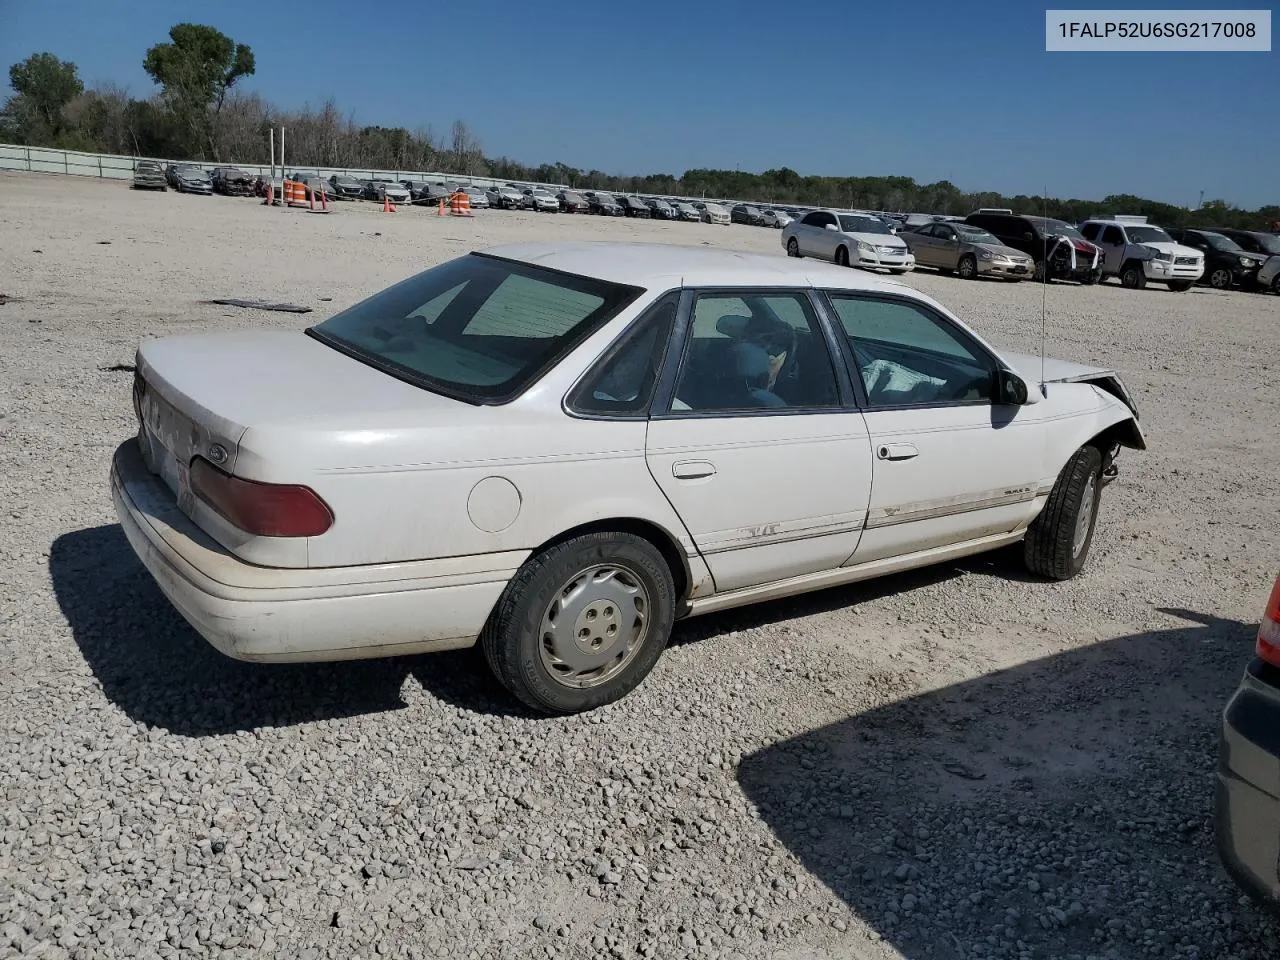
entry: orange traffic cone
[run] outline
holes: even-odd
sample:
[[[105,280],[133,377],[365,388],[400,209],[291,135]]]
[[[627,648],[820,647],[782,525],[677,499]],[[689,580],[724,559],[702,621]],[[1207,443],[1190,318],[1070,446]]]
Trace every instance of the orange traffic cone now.
[[[388,213],[392,213],[396,212],[396,208],[390,202],[389,196],[384,190],[384,203],[383,212]]]
[[[445,203],[444,199],[440,199],[438,203],[437,215],[442,217],[446,215],[445,212]]]

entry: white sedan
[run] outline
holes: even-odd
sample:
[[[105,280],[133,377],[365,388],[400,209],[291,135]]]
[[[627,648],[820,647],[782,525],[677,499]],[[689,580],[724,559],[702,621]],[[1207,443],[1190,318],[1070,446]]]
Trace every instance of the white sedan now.
[[[855,266],[871,270],[885,269],[894,274],[903,274],[915,268],[916,261],[906,242],[896,235],[882,219],[870,214],[850,213],[831,210],[817,210],[787,224],[782,231],[781,242],[788,255],[794,257],[812,256],[832,261],[841,266]]]
[[[1115,476],[1120,447],[1145,448],[1132,400],[1115,372],[1052,360],[1028,357],[997,350],[934,300],[895,281],[783,258],[647,244],[519,244],[464,256],[418,274],[304,331],[240,331],[149,339],[138,349],[134,396],[140,431],[116,451],[110,482],[119,519],[133,548],[178,611],[221,652],[253,661],[333,660],[481,646],[494,672],[517,697],[538,710],[564,713],[592,708],[624,696],[651,671],[679,618],[861,580],[1025,541],[1025,563],[1037,575],[1065,580],[1081,570],[1091,545],[1102,486]]]

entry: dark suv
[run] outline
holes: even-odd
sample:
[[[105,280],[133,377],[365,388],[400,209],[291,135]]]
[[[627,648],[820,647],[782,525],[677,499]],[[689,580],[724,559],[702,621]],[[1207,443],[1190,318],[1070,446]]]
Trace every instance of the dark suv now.
[[[1074,227],[1064,221],[1036,216],[996,213],[974,213],[965,218],[965,223],[982,228],[993,234],[1005,245],[1024,252],[1034,258],[1034,280],[1070,279],[1089,284],[1098,283],[1102,276],[1103,262],[1100,248],[1091,243]]]
[[[1249,253],[1232,239],[1218,232],[1200,229],[1174,229],[1167,231],[1176,242],[1202,250],[1206,255],[1205,269],[1201,282],[1219,290],[1227,290],[1236,285],[1248,288],[1255,286],[1257,274],[1268,255]]]
[[[748,204],[737,204],[730,210],[731,222],[757,226],[764,225],[764,218],[758,208]]]

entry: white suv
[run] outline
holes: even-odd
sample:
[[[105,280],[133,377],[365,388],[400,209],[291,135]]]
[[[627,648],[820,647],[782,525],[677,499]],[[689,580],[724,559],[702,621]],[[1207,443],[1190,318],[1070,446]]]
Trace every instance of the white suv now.
[[[1087,221],[1080,226],[1080,232],[1103,251],[1103,277],[1118,276],[1125,287],[1140,289],[1149,281],[1167,284],[1170,290],[1181,292],[1188,290],[1203,274],[1205,267],[1204,254],[1197,249],[1176,243],[1162,228],[1147,223],[1146,216],[1118,216],[1112,219],[1096,219]]]

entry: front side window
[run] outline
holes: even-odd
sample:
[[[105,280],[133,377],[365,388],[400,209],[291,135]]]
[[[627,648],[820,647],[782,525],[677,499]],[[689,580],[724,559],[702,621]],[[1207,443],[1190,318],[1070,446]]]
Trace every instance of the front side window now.
[[[380,292],[306,331],[318,340],[411,383],[472,403],[501,403],[513,398],[563,355],[641,294],[637,288],[569,275],[474,254],[442,264]]]
[[[991,402],[994,396],[995,368],[993,361],[961,332],[938,315],[910,303],[833,293],[829,297],[849,342],[856,367],[872,407],[896,407],[931,404]]]
[[[1111,224],[1104,229],[1101,238],[1101,242],[1108,245],[1124,245],[1124,236],[1120,228]]]
[[[840,403],[830,352],[808,298],[799,293],[739,294],[703,294],[697,300],[671,407],[671,412],[726,412],[835,407]]]
[[[679,301],[679,293],[672,293],[665,296],[650,308],[625,332],[617,345],[605,353],[603,358],[574,391],[569,400],[572,409],[579,412],[605,416],[637,416],[647,412],[671,335]]]

